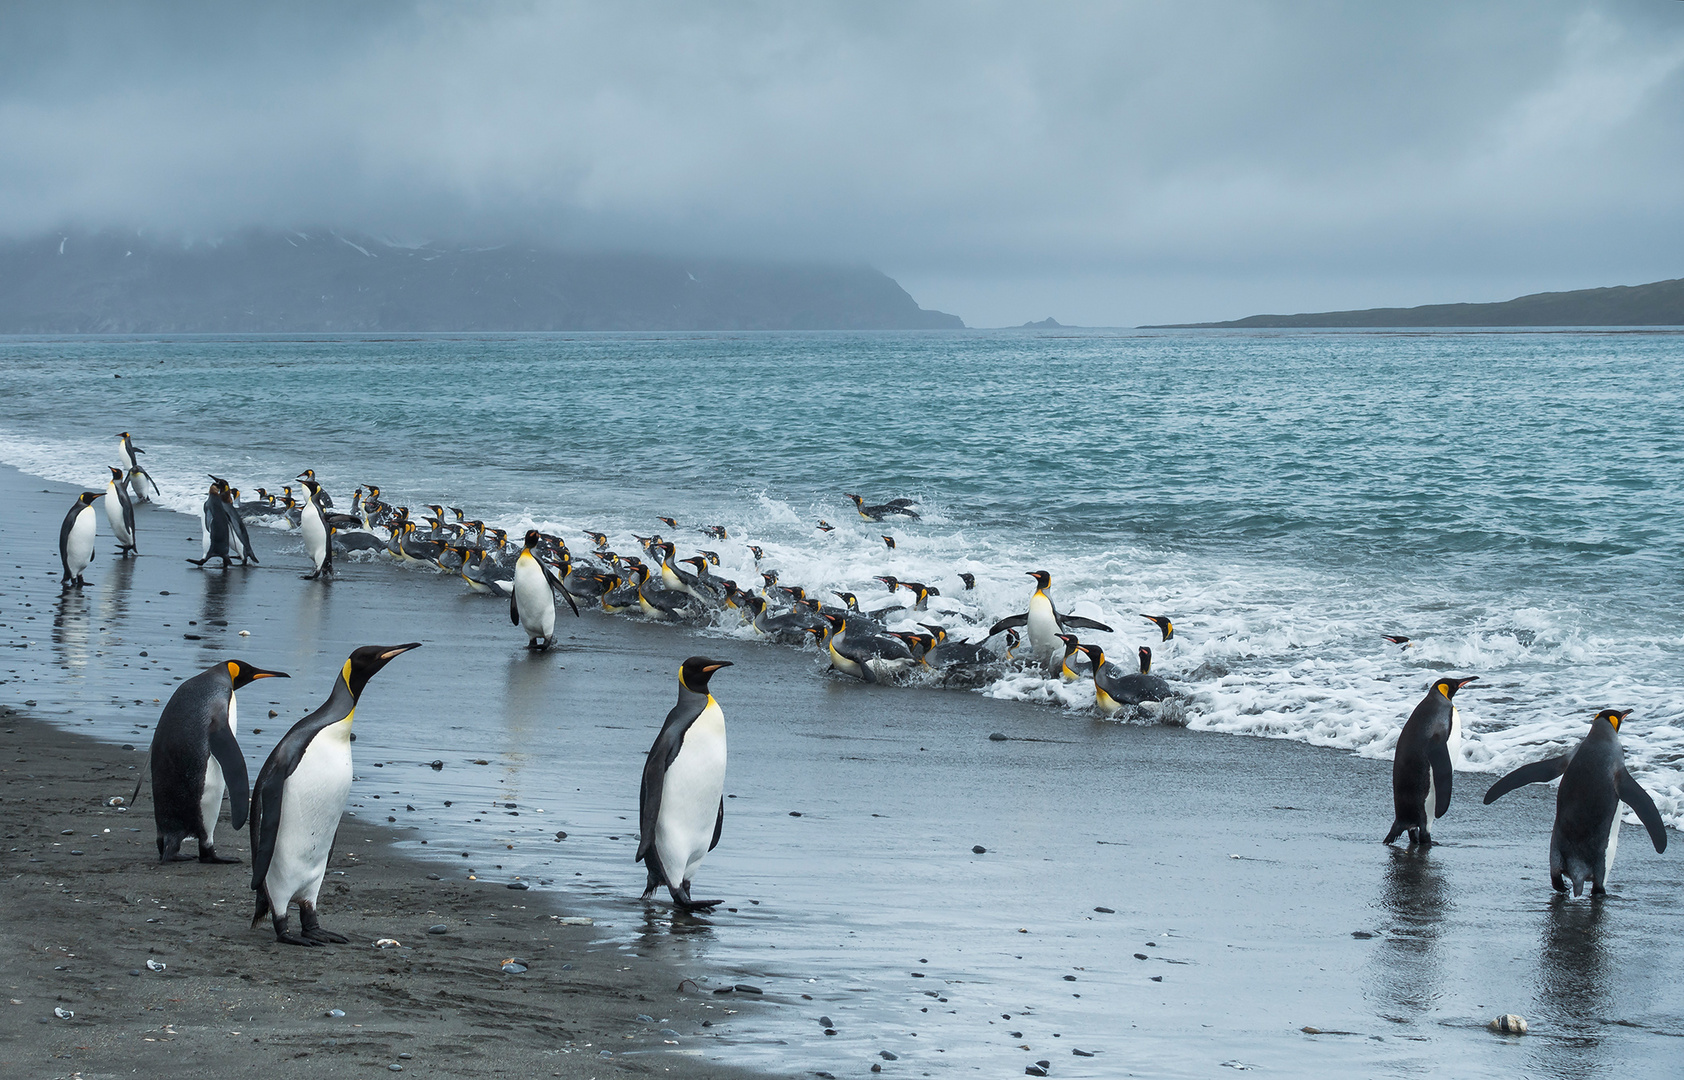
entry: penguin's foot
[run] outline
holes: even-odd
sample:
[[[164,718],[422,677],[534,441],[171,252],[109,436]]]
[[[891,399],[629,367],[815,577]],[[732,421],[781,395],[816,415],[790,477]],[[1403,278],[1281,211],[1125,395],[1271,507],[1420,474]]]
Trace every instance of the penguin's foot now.
[[[723,903],[723,899],[699,900],[692,899],[685,901],[675,901],[680,910],[691,913],[698,913],[711,912],[713,908]]]
[[[159,860],[162,862],[186,862],[195,860],[195,856],[183,853],[178,850],[165,855]]]
[[[243,860],[236,856],[222,855],[218,854],[213,846],[208,848],[201,848],[198,859],[201,863],[214,864],[240,864]]]
[[[289,932],[277,931],[276,936],[277,943],[308,947],[318,947],[323,943],[296,935]]]
[[[313,904],[300,904],[300,915],[303,936],[315,942],[341,944],[348,943],[349,939],[342,935],[328,931],[320,926]]]

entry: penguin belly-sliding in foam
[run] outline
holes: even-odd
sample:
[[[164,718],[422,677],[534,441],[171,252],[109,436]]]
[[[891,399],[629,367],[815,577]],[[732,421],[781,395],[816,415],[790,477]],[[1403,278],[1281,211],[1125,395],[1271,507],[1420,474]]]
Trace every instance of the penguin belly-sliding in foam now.
[[[528,649],[546,651],[553,643],[556,616],[555,595],[559,591],[578,617],[577,606],[548,566],[536,556],[534,549],[542,536],[537,530],[529,530],[525,537],[525,546],[517,557],[510,597],[510,618],[512,624],[520,626],[529,636]]]
[[[93,502],[100,496],[97,492],[84,492],[79,494],[76,501],[68,512],[61,526],[59,548],[63,570],[61,589],[80,588],[89,583],[84,580],[83,574],[95,556],[96,518]]]
[[[139,555],[135,542],[135,517],[132,503],[124,484],[122,470],[116,467],[108,467],[112,475],[104,494],[104,504],[106,516],[114,537],[119,545],[119,556]]]
[[[726,733],[722,710],[707,688],[713,672],[731,663],[693,656],[680,665],[678,702],[669,713],[646,759],[640,793],[640,843],[634,861],[644,862],[648,871],[644,900],[665,884],[675,904],[685,911],[707,910],[722,901],[694,899],[690,894],[691,881],[702,859],[719,842],[724,820],[723,786],[726,767]]]
[[[1592,720],[1590,730],[1578,746],[1567,754],[1522,766],[1497,781],[1483,797],[1486,804],[1523,785],[1561,779],[1550,847],[1551,883],[1556,892],[1566,892],[1570,880],[1574,896],[1582,895],[1585,880],[1592,882],[1592,896],[1602,896],[1611,877],[1622,816],[1621,801],[1634,810],[1645,827],[1657,853],[1666,851],[1667,837],[1664,824],[1651,797],[1627,772],[1617,730],[1630,711],[1603,710]]]
[[[252,927],[269,914],[278,942],[307,946],[348,940],[319,926],[316,901],[352,781],[351,725],[360,696],[369,679],[395,657],[420,646],[418,642],[395,646],[365,646],[354,651],[342,667],[327,702],[293,726],[275,746],[258,775],[251,802],[253,873],[251,886],[258,896]],[[303,933],[294,936],[288,928],[288,908],[297,902]]]
[[[1451,798],[1453,762],[1460,748],[1460,717],[1453,700],[1457,691],[1475,679],[1446,678],[1437,680],[1412,712],[1399,735],[1394,754],[1393,773],[1394,821],[1383,842],[1389,845],[1407,830],[1411,845],[1431,846],[1431,823],[1447,812]]]
[[[149,754],[159,861],[185,861],[192,857],[180,854],[181,842],[189,836],[196,838],[200,863],[238,863],[240,859],[215,853],[214,831],[225,789],[230,797],[232,828],[237,831],[246,823],[249,797],[248,771],[237,740],[237,690],[260,678],[287,677],[286,673],[261,669],[236,659],[215,665],[181,684],[166,704],[154,733]]]

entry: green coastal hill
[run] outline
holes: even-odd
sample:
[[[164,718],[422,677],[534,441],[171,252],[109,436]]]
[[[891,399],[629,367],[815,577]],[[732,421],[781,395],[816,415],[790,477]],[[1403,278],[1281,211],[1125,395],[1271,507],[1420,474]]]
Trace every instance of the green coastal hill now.
[[[1256,315],[1232,321],[1162,325],[1142,328],[1371,328],[1422,327],[1667,326],[1684,326],[1684,279],[1673,279],[1646,284],[1533,294],[1502,302],[1442,304],[1403,308],[1384,308],[1285,315]]]
[[[923,308],[891,277],[868,266],[780,263],[616,253],[580,253],[522,245],[402,244],[367,235],[329,229],[303,231],[250,229],[212,242],[189,243],[130,232],[65,233],[0,243],[0,334],[679,330],[890,330],[963,328],[959,317]]]

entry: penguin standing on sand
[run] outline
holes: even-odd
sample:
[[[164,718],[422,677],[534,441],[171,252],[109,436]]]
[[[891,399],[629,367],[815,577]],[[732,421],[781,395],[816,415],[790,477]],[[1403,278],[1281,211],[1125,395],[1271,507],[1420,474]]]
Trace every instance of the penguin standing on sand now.
[[[236,557],[231,551],[232,528],[231,517],[224,512],[220,491],[223,482],[213,476],[206,498],[201,506],[202,556],[199,560],[187,559],[190,563],[202,567],[213,558],[220,558],[223,570],[229,566],[231,558]]]
[[[1657,853],[1666,851],[1667,837],[1663,821],[1651,797],[1627,772],[1617,730],[1630,711],[1603,710],[1592,720],[1589,732],[1577,747],[1565,755],[1525,765],[1504,776],[1489,789],[1483,801],[1488,805],[1511,790],[1530,783],[1545,783],[1561,777],[1550,847],[1551,883],[1556,892],[1565,892],[1570,878],[1574,895],[1582,895],[1585,880],[1591,880],[1593,897],[1603,895],[1612,873],[1622,816],[1619,804],[1625,802],[1644,824]]]
[[[1477,677],[1437,679],[1411,714],[1400,733],[1394,753],[1393,771],[1394,821],[1383,842],[1389,845],[1407,830],[1411,845],[1427,847],[1433,843],[1430,833],[1432,821],[1446,813],[1451,799],[1453,762],[1459,751],[1461,734],[1459,712],[1453,702],[1456,692]]]
[[[557,591],[565,598],[577,617],[579,612],[575,602],[548,566],[536,556],[534,549],[541,539],[540,531],[533,529],[526,532],[524,548],[517,557],[510,597],[510,618],[512,624],[520,626],[529,636],[528,649],[545,652],[553,643],[556,612],[554,596]]]
[[[304,576],[308,580],[314,580],[326,574],[329,578],[333,575],[331,534],[332,530],[326,520],[322,504],[324,494],[319,484],[312,478],[302,480],[308,492],[302,508],[300,527],[306,551],[313,563],[313,573]]]
[[[359,698],[369,679],[395,657],[420,646],[420,642],[394,646],[364,646],[354,651],[342,667],[327,702],[293,726],[274,747],[260,771],[253,791],[250,816],[254,865],[251,887],[257,894],[253,928],[268,914],[278,942],[306,946],[329,942],[344,943],[347,938],[320,928],[315,905],[352,781],[351,725]],[[288,928],[288,907],[298,902],[303,935],[293,935]]]
[[[693,899],[688,891],[698,865],[720,840],[724,816],[723,786],[726,767],[726,733],[722,710],[708,689],[713,672],[731,663],[697,656],[685,660],[680,668],[678,698],[646,758],[640,794],[640,841],[634,861],[644,862],[648,872],[643,899],[647,899],[663,884],[677,906],[684,911],[707,910],[723,901]]]
[[[224,479],[220,484],[219,498],[223,512],[228,521],[230,533],[230,546],[243,565],[258,563],[243,516],[234,502],[235,492]]]
[[[113,534],[119,545],[119,556],[139,555],[135,543],[135,519],[133,505],[125,488],[122,470],[117,467],[108,467],[112,475],[104,494],[104,505],[107,519]]]
[[[1046,571],[1034,571],[1026,573],[1035,579],[1037,584],[1026,613],[1012,616],[998,622],[989,630],[989,637],[1006,629],[1026,626],[1032,660],[1056,673],[1058,665],[1054,662],[1062,654],[1058,634],[1078,628],[1111,632],[1111,627],[1094,620],[1058,613],[1049,595],[1051,574]]]
[[[239,863],[239,858],[216,854],[213,834],[226,787],[230,799],[232,829],[243,829],[248,813],[249,785],[247,767],[237,741],[237,690],[260,678],[289,677],[283,672],[265,670],[235,659],[213,666],[179,685],[165,706],[153,735],[149,754],[159,861],[188,861],[179,848],[188,835],[196,838],[200,863]]]
[[[84,491],[78,495],[77,500],[67,514],[61,526],[59,548],[63,570],[61,589],[80,588],[86,585],[83,574],[95,555],[96,517],[92,502],[99,497],[98,493]]]

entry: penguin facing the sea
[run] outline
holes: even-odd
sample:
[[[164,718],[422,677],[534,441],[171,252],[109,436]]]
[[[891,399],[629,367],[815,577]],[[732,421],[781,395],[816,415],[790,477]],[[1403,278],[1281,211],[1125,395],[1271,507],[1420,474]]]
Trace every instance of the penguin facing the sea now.
[[[1585,880],[1591,881],[1593,897],[1604,895],[1612,872],[1622,818],[1621,801],[1636,812],[1658,854],[1667,850],[1665,825],[1651,797],[1626,770],[1618,730],[1630,711],[1603,710],[1593,718],[1590,729],[1579,745],[1567,754],[1522,766],[1501,778],[1488,790],[1483,801],[1488,805],[1513,789],[1532,783],[1546,783],[1561,777],[1550,847],[1551,886],[1564,893],[1570,879],[1574,896],[1582,895]]]
[[[304,540],[306,551],[313,564],[313,572],[305,576],[306,580],[315,580],[325,575],[331,579],[333,575],[331,536],[334,530],[327,522],[323,505],[326,494],[313,476],[301,480],[308,490],[301,512],[300,530]]]
[[[647,872],[645,900],[664,884],[676,906],[685,911],[707,910],[723,901],[694,899],[690,894],[691,881],[700,862],[719,843],[724,821],[724,779],[726,768],[726,735],[723,711],[708,689],[712,673],[732,663],[693,655],[680,666],[678,696],[646,758],[640,793],[640,841],[634,861],[646,863]]]
[[[1437,679],[1406,721],[1396,744],[1393,766],[1394,821],[1383,842],[1389,845],[1407,830],[1411,845],[1426,847],[1432,845],[1431,823],[1446,813],[1451,799],[1453,762],[1460,748],[1460,717],[1453,700],[1456,692],[1477,677]]]
[[[320,928],[315,905],[352,781],[351,723],[361,695],[370,678],[397,656],[420,646],[420,642],[394,646],[367,646],[356,649],[343,664],[327,701],[292,727],[274,747],[256,778],[250,810],[253,858],[252,890],[257,894],[252,928],[269,914],[278,943],[306,946],[347,942],[344,936]],[[290,932],[288,909],[296,901],[302,926],[300,936]]]
[[[96,518],[93,503],[100,493],[84,491],[80,493],[62,523],[59,540],[59,550],[63,572],[61,591],[73,588],[79,589],[88,584],[82,576],[95,556]]]
[[[104,505],[107,519],[114,537],[119,545],[119,557],[125,557],[139,554],[135,542],[135,517],[132,503],[124,483],[124,473],[119,467],[108,467],[112,475],[104,494]]]
[[[180,853],[181,841],[190,836],[197,839],[200,863],[239,863],[239,858],[216,854],[214,832],[225,789],[230,797],[232,829],[243,829],[248,813],[249,787],[247,767],[237,741],[238,721],[236,691],[258,679],[289,676],[284,672],[265,670],[235,659],[215,665],[179,685],[166,704],[154,732],[149,755],[159,861],[186,861],[192,857]]]

